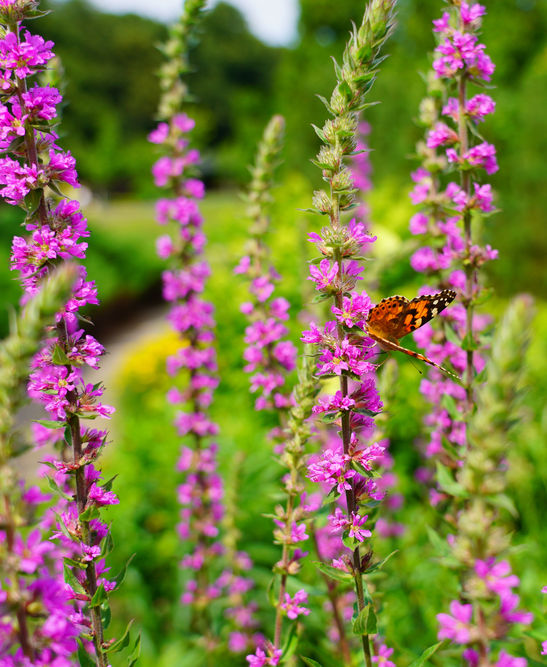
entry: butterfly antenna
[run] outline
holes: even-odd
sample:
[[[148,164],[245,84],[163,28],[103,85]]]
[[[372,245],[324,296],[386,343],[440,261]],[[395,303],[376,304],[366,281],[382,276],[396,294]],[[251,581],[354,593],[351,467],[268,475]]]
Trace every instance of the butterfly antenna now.
[[[412,360],[411,358],[410,361],[413,366],[418,372],[421,375],[423,375],[423,371],[420,370]]]

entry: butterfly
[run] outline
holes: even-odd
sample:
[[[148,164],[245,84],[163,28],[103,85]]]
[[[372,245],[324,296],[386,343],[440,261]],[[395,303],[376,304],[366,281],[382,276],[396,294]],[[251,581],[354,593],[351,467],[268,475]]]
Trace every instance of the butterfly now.
[[[456,292],[451,290],[444,290],[434,295],[418,296],[410,301],[402,296],[394,296],[383,299],[370,311],[366,323],[367,333],[378,345],[383,351],[399,351],[425,362],[458,379],[454,374],[422,355],[399,345],[400,339],[424,325],[448,306],[456,298]]]

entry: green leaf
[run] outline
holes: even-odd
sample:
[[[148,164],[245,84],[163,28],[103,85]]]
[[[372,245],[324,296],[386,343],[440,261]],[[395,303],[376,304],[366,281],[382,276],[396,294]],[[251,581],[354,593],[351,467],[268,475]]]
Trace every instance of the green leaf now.
[[[313,563],[320,572],[329,577],[336,580],[343,582],[349,582],[353,581],[353,576],[348,572],[346,572],[340,569],[319,561],[314,561]]]
[[[481,372],[477,374],[473,381],[476,384],[483,384],[487,379],[487,374],[488,376],[487,369],[487,364],[482,370]]]
[[[383,566],[392,556],[398,552],[398,550],[395,550],[382,560],[375,563],[366,569],[364,572],[368,574],[381,569]]]
[[[79,516],[80,521],[89,521],[100,518],[100,511],[95,505],[91,505],[91,506],[85,509]]]
[[[73,501],[75,496],[65,493],[59,486],[55,480],[47,476],[49,488],[56,493],[61,497],[66,500]]]
[[[88,324],[93,325],[93,323],[89,316],[82,315],[78,313],[74,313],[77,319],[78,319],[83,322]]]
[[[377,631],[377,619],[374,610],[373,605],[369,603],[363,609],[353,623],[352,633],[356,635],[362,635],[375,634]]]
[[[127,667],[133,667],[137,661],[140,656],[141,644],[141,631],[139,634],[135,642],[134,647],[132,652],[128,658]]]
[[[38,208],[40,204],[43,194],[43,189],[40,188],[31,190],[24,198],[25,205],[26,211],[30,214],[34,213]]]
[[[301,660],[303,660],[307,666],[311,667],[322,667],[322,665],[316,661],[310,658],[300,655]]]
[[[296,630],[296,623],[293,623],[285,641],[282,647],[282,657],[280,662],[283,663],[287,662],[291,659],[295,652],[298,645],[299,639]]]
[[[348,102],[352,100],[354,95],[352,90],[350,86],[347,81],[343,81],[338,84],[338,91],[343,98]]]
[[[60,529],[61,533],[71,541],[73,540],[73,536],[70,534],[63,521],[59,514],[53,510],[52,510],[57,520],[59,531]]]
[[[381,103],[378,101],[374,101],[376,102],[365,103],[355,106],[351,109],[355,112],[356,111],[361,111],[366,109],[377,105]]]
[[[428,661],[429,659],[437,650],[443,643],[442,641],[426,649],[418,659],[412,663],[409,667],[421,667],[424,663]]]
[[[97,607],[104,603],[104,602],[108,600],[108,595],[104,587],[102,582],[96,591],[91,600],[89,604],[91,608]]]
[[[450,554],[450,549],[448,543],[440,537],[438,533],[430,526],[426,524],[426,530],[430,541],[433,547],[436,549],[440,556],[446,556]]]
[[[327,163],[320,162],[316,160],[312,159],[313,160],[310,160],[313,164],[322,170],[334,171],[335,170],[334,166]]]
[[[337,413],[328,413],[324,414],[321,420],[321,422],[327,424],[331,424],[341,417],[341,413],[339,412],[335,412]]]
[[[322,130],[318,127],[313,124],[312,125],[312,126],[318,136],[324,143],[328,143]]]
[[[114,547],[114,544],[110,529],[110,526],[107,533],[103,539],[101,545],[101,553],[103,557],[108,556],[112,551]]]
[[[112,490],[112,486],[114,481],[117,477],[118,476],[117,474],[101,485],[100,485],[102,489],[109,492]]]
[[[360,63],[367,62],[372,58],[373,53],[371,44],[367,42],[357,50],[355,57]]]
[[[54,350],[52,356],[52,364],[66,366],[71,364],[71,362],[64,351],[59,345],[55,345]]]
[[[56,194],[61,197],[63,197],[64,196],[62,192],[57,184],[54,180],[50,180],[48,183],[48,187]]]
[[[118,652],[122,650],[128,646],[130,642],[130,630],[134,620],[133,618],[128,624],[125,631],[124,635],[118,640],[105,649],[105,653]]]
[[[42,465],[44,465],[56,471],[57,471],[56,467],[55,466],[52,462],[46,461],[40,461],[38,462]],[[27,447],[25,448],[24,448],[22,453],[23,453],[29,449],[32,449],[32,447]]]
[[[78,649],[77,654],[79,663],[81,667],[97,667],[97,664],[90,654],[86,651],[80,638],[77,638],[78,644]]]
[[[364,408],[352,407],[352,412],[354,412],[367,416],[374,417],[382,413],[382,410],[378,411],[374,411]],[[352,330],[349,331],[352,332]]]
[[[441,404],[448,412],[450,416],[453,420],[460,421],[463,415],[458,409],[456,403],[454,399],[450,394],[444,393],[441,399]]]
[[[325,498],[323,501],[322,506],[335,502],[340,495],[340,494],[337,490],[337,486],[334,486],[329,493]]]
[[[489,502],[495,506],[506,510],[510,513],[513,518],[518,518],[519,514],[517,510],[511,497],[501,493],[499,494],[486,496],[486,498]]]
[[[83,562],[72,559],[68,557],[64,557],[63,562],[72,567],[76,567],[76,568],[84,570],[87,569],[87,564]]]
[[[77,593],[81,594],[86,595],[86,591],[78,580],[73,572],[65,562],[64,567],[64,581]]]
[[[2,151],[3,152],[13,152],[23,145],[25,140],[24,136],[18,136],[10,142],[9,146]]]
[[[362,464],[357,461],[352,460],[350,464],[351,467],[362,475],[371,478],[381,478],[382,474],[375,470],[369,470],[365,468]]]
[[[344,545],[347,548],[353,551],[354,550],[360,545],[360,541],[358,540],[354,537],[349,537],[349,531],[345,531],[343,535],[343,537],[342,541]]]
[[[466,351],[474,351],[480,348],[479,344],[475,341],[472,333],[468,333],[464,338],[461,344],[462,349]]]
[[[324,97],[320,95],[316,95],[323,103],[327,109],[332,115],[336,115],[333,110],[331,106],[328,101]]]
[[[382,500],[373,500],[375,499],[364,502],[358,500],[357,503],[359,507],[363,507],[371,509],[373,509],[377,507],[381,504]]]
[[[64,430],[64,435],[65,443],[66,441],[68,447],[72,447],[73,445],[72,431],[69,425],[67,425]]]
[[[278,600],[275,593],[275,587],[276,577],[273,577],[268,586],[267,591],[267,597],[271,605],[276,609],[278,605]]]
[[[312,299],[312,303],[320,303],[332,297],[331,296],[331,295],[323,293],[320,294],[315,296],[313,300]]]
[[[118,588],[123,582],[125,578],[127,571],[127,569],[133,559],[135,555],[134,553],[129,559],[122,570],[112,579],[116,582],[116,588]]]
[[[52,12],[50,11],[52,10],[26,10],[25,13],[25,20],[40,18],[45,16]]]
[[[455,482],[449,470],[441,463],[437,461],[437,479],[440,488],[453,496],[460,498],[465,498],[469,497],[469,492],[459,483]]]
[[[104,603],[101,607],[100,612],[101,610],[101,617],[103,625],[104,630],[107,630],[110,625],[111,621],[112,615],[110,607],[108,603]]]
[[[67,426],[67,422],[62,421],[46,420],[31,420],[47,428],[56,430],[57,429],[64,428]]]

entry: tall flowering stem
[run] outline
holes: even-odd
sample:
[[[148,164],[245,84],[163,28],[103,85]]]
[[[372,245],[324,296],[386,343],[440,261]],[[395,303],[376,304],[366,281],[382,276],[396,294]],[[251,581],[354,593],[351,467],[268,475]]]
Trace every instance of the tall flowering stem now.
[[[372,661],[368,635],[376,631],[376,621],[370,595],[364,586],[363,575],[370,564],[371,554],[362,552],[364,539],[372,534],[364,526],[367,516],[360,513],[360,507],[369,500],[366,487],[374,473],[372,463],[382,457],[383,449],[375,444],[362,449],[356,430],[373,423],[370,415],[379,412],[380,404],[373,382],[362,383],[361,377],[375,368],[368,360],[372,355],[373,340],[362,335],[371,305],[368,295],[354,291],[360,272],[359,262],[363,246],[375,240],[364,232],[364,225],[353,220],[346,226],[341,219],[341,214],[354,208],[353,176],[343,160],[355,152],[358,115],[367,105],[365,95],[373,85],[380,61],[379,51],[392,30],[394,1],[373,0],[367,7],[362,25],[354,28],[344,53],[342,66],[334,65],[338,82],[330,101],[323,100],[333,119],[326,122],[323,129],[315,128],[323,144],[315,162],[329,186],[329,192],[321,190],[314,193],[314,212],[328,216],[329,226],[310,236],[321,256],[311,263],[311,278],[320,294],[315,300],[333,299],[332,311],[336,319],[327,323],[322,331],[312,323],[310,331],[304,332],[303,341],[318,344],[320,352],[317,374],[323,377],[339,377],[340,390],[320,404],[319,409],[329,421],[337,423],[341,429],[342,448],[326,451],[320,462],[309,467],[308,476],[315,482],[327,481],[332,487],[330,497],[333,501],[342,493],[346,498],[346,514],[339,507],[331,519],[344,533],[344,545],[352,550],[352,556],[344,565],[353,579],[357,596],[359,615],[354,624],[354,633],[361,635],[366,666],[371,667]],[[350,392],[350,380],[358,381],[357,388]]]
[[[178,532],[187,549],[180,566],[189,573],[180,602],[191,610],[190,630],[202,636],[208,653],[222,649],[218,624],[211,623],[210,601],[224,597],[226,605],[225,615],[235,628],[228,640],[228,648],[235,652],[244,651],[249,641],[248,633],[254,626],[251,607],[245,607],[243,596],[253,582],[239,574],[251,566],[248,555],[235,551],[231,532],[228,553],[220,538],[219,528],[225,513],[223,502],[223,482],[217,471],[217,444],[211,440],[219,431],[218,425],[211,420],[207,412],[218,384],[213,309],[212,304],[200,298],[211,271],[203,256],[206,239],[197,201],[204,196],[204,183],[196,177],[200,158],[199,151],[190,147],[189,133],[196,124],[182,109],[189,100],[188,90],[180,77],[189,71],[188,53],[195,37],[195,29],[202,16],[205,0],[190,0],[185,3],[180,21],[171,28],[169,40],[162,49],[169,60],[159,72],[163,92],[158,111],[159,125],[149,136],[150,141],[158,145],[163,153],[152,169],[156,185],[169,190],[170,196],[157,202],[157,221],[163,225],[169,224],[175,231],[158,238],[157,253],[172,264],[163,274],[163,296],[173,304],[168,319],[180,338],[180,349],[167,360],[167,373],[178,378],[178,384],[168,392],[168,401],[183,408],[176,413],[175,424],[178,434],[185,439],[176,468],[186,476],[177,491],[181,508]]]
[[[289,332],[283,322],[288,319],[289,302],[282,297],[274,297],[275,283],[280,278],[270,261],[267,237],[270,222],[267,207],[271,203],[274,172],[280,161],[285,125],[283,117],[274,116],[265,129],[251,173],[252,178],[246,198],[248,202],[248,213],[252,221],[245,254],[234,271],[248,278],[250,300],[242,304],[241,309],[250,321],[245,333],[246,348],[244,354],[247,364],[244,370],[251,373],[251,390],[260,392],[254,405],[257,410],[269,409],[278,415],[278,424],[270,434],[281,464],[288,471],[282,480],[283,492],[287,498],[285,505],[276,505],[276,512],[272,517],[276,525],[274,532],[275,543],[282,546],[282,557],[274,567],[274,573],[279,576],[279,593],[275,596],[276,618],[273,642],[267,641],[246,659],[251,665],[264,664],[277,665],[281,657],[282,626],[284,615],[294,621],[298,616],[309,614],[309,610],[303,606],[308,600],[304,590],[298,591],[293,598],[286,592],[287,578],[300,570],[299,562],[304,554],[297,546],[307,539],[305,520],[309,514],[300,500],[306,484],[302,474],[306,442],[309,436],[309,427],[304,421],[310,414],[318,383],[311,378],[310,365],[305,359],[299,370],[299,382],[292,395],[286,386],[287,374],[296,368],[297,349],[290,341],[282,340]]]
[[[446,556],[457,561],[462,587],[459,600],[450,603],[450,614],[443,613],[436,615],[440,626],[438,639],[450,639],[464,648],[463,657],[471,667],[526,667],[526,659],[512,656],[501,647],[496,659],[492,655],[492,642],[499,644],[506,640],[514,624],[530,625],[534,615],[518,608],[520,598],[513,589],[519,585],[519,578],[512,573],[509,561],[500,559],[510,546],[511,533],[501,520],[500,507],[515,513],[511,499],[506,494],[506,457],[511,445],[511,431],[520,419],[520,407],[523,388],[523,360],[529,343],[531,322],[535,312],[530,297],[522,296],[514,299],[507,309],[492,342],[491,358],[487,366],[487,381],[476,390],[477,409],[469,423],[470,451],[452,487],[446,475],[443,482],[451,493],[464,501],[458,511],[448,517],[454,527],[454,535],[450,538]]]
[[[80,602],[80,611],[70,619],[82,628],[81,636],[92,640],[98,666],[107,667],[109,652],[126,647],[129,639],[122,644],[105,640],[103,616],[108,616],[108,593],[120,582],[104,580],[104,558],[112,548],[107,524],[101,520],[100,509],[118,502],[109,482],[102,482],[100,473],[93,465],[106,443],[107,434],[81,425],[81,419],[110,416],[115,409],[97,402],[104,391],[100,384],[86,384],[81,377],[84,364],[96,369],[105,348],[78,326],[78,321],[88,319],[79,314],[79,309],[88,304],[98,304],[95,284],[87,281],[85,268],[79,266],[78,277],[70,298],[55,316],[57,324],[34,359],[28,392],[42,404],[51,417],[41,425],[56,431],[64,428],[64,441],[72,452],[72,460],[50,461],[49,466],[57,473],[68,476],[74,481],[76,502],[52,478],[51,485],[68,504],[57,520],[57,529],[54,535],[71,555],[65,559],[65,580],[71,597]],[[31,238],[14,237],[10,268],[21,271],[25,293],[23,303],[42,290],[55,266],[67,260],[84,258],[87,245],[79,240],[88,236],[87,223],[79,210],[79,203],[65,198],[61,189],[65,184],[79,188],[74,159],[69,152],[63,152],[56,143],[58,137],[53,128],[61,96],[58,90],[49,86],[27,85],[28,79],[44,70],[53,56],[52,43],[21,29],[22,20],[41,17],[37,1],[17,0],[0,6],[0,22],[6,27],[0,43],[0,65],[2,69],[0,120],[0,140],[2,150],[10,155],[0,159],[0,193],[9,204],[20,206],[27,214],[25,225]]]
[[[412,175],[416,185],[409,196],[422,209],[410,220],[410,232],[428,240],[410,259],[414,269],[427,275],[428,284],[422,292],[451,286],[459,290],[461,303],[441,315],[438,330],[429,323],[414,334],[419,345],[426,348],[426,354],[439,363],[449,362],[463,377],[463,384],[457,384],[433,369],[421,385],[421,392],[434,406],[425,423],[432,428],[424,455],[437,458],[437,489],[431,489],[431,502],[441,508],[451,527],[445,562],[460,571],[461,597],[450,604],[451,615],[439,614],[439,639],[449,638],[467,646],[463,654],[471,665],[491,665],[490,641],[504,639],[512,623],[529,623],[532,616],[517,610],[518,597],[512,590],[519,582],[507,561],[499,559],[510,543],[500,519],[500,507],[513,507],[503,492],[506,485],[503,457],[508,445],[506,438],[491,440],[486,432],[496,433],[499,423],[495,411],[511,412],[515,397],[501,390],[498,367],[508,362],[508,350],[494,342],[486,371],[485,355],[489,342],[486,330],[492,319],[474,311],[490,294],[482,285],[480,269],[485,262],[497,258],[497,250],[476,244],[476,229],[481,219],[494,212],[491,185],[482,183],[482,171],[491,174],[498,170],[495,148],[480,136],[479,125],[495,108],[495,102],[483,92],[469,96],[469,86],[485,87],[495,69],[477,35],[486,9],[479,4],[457,3],[433,24],[439,39],[432,71],[428,76],[428,96],[422,101],[419,120],[426,129],[426,139],[417,146],[423,165]],[[508,336],[502,329],[514,326],[516,311],[523,312],[524,301],[511,306],[495,340]],[[522,665],[522,661],[501,651],[497,664]],[[459,171],[459,184],[446,178],[455,170]],[[525,347],[525,332],[514,343]],[[482,434],[476,433],[480,423]]]
[[[271,194],[274,172],[279,163],[283,142],[285,121],[282,116],[275,115],[264,130],[263,138],[259,144],[255,164],[251,169],[252,178],[246,198],[248,202],[248,214],[252,221],[245,253],[234,272],[245,276],[249,281],[249,295],[251,299],[242,304],[241,309],[250,322],[245,332],[245,371],[253,374],[250,379],[252,391],[259,392],[255,405],[257,410],[266,409],[278,411],[280,416],[280,426],[284,425],[284,416],[290,404],[289,399],[290,389],[283,391],[286,380],[286,374],[295,369],[297,349],[290,341],[282,340],[288,333],[287,327],[282,323],[288,319],[289,302],[282,297],[274,297],[275,283],[280,277],[269,259],[269,251],[266,241],[270,223],[267,208],[273,199]]]

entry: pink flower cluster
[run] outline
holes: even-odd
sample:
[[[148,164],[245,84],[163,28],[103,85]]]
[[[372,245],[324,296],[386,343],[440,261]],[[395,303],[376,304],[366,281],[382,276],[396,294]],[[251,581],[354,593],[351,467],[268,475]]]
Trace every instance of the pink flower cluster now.
[[[368,295],[354,291],[361,269],[356,261],[351,259],[338,263],[323,259],[318,265],[311,264],[311,279],[316,285],[316,289],[326,295],[337,295],[337,300],[331,308],[336,320],[327,322],[322,331],[312,322],[309,330],[303,332],[302,341],[319,346],[318,374],[324,377],[346,377],[357,381],[353,390],[344,395],[342,391],[320,398],[313,410],[314,414],[323,415],[323,421],[340,426],[343,414],[348,416],[352,436],[346,450],[338,444],[338,437],[331,439],[318,460],[311,458],[307,475],[312,481],[321,484],[325,492],[345,497],[346,492],[352,490],[358,506],[365,506],[374,497],[380,501],[384,495],[379,493],[372,475],[373,464],[383,458],[385,448],[375,443],[366,447],[356,433],[362,429],[371,429],[374,425],[373,415],[381,411],[382,404],[377,393],[374,381],[366,375],[376,369],[369,360],[372,355],[373,341],[363,334],[367,317],[372,305]],[[330,527],[317,530],[320,558],[327,559],[340,557],[341,542],[339,538],[333,541],[327,533],[341,532],[357,544],[372,534],[364,525],[368,516],[355,512],[349,513],[339,505],[329,517]],[[363,244],[375,240],[365,234],[363,225],[352,220],[348,227],[340,230],[349,249],[359,253]],[[322,251],[328,250],[331,231],[324,229],[321,236],[314,234],[310,238]]]
[[[463,216],[490,213],[494,210],[491,186],[472,181],[472,188],[469,194],[454,182],[449,182],[445,188],[441,188],[438,171],[443,165],[443,158],[436,155],[438,147],[456,146],[447,148],[444,165],[454,163],[464,173],[470,168],[483,167],[488,174],[497,170],[494,147],[484,142],[470,148],[460,157],[457,151],[461,138],[458,130],[462,109],[467,121],[477,123],[495,110],[495,103],[488,95],[479,94],[463,102],[461,109],[459,100],[451,96],[440,112],[455,124],[455,128],[438,121],[433,122],[427,134],[427,153],[424,166],[413,172],[412,177],[416,184],[410,195],[413,204],[420,205],[420,211],[410,219],[410,230],[413,235],[422,237],[430,243],[422,246],[410,257],[413,270],[426,275],[429,283],[420,289],[420,293],[430,293],[441,288],[454,288],[467,299],[476,298],[482,290],[476,272],[485,262],[497,259],[498,252],[490,247],[466,243],[462,226]],[[433,368],[421,384],[420,391],[433,405],[433,410],[425,419],[430,431],[430,440],[425,447],[425,456],[443,456],[443,438],[456,447],[465,445],[466,437],[463,415],[466,393],[465,389]],[[467,312],[465,306],[457,304],[441,314],[437,324],[426,324],[414,333],[415,340],[429,358],[440,364],[450,363],[461,376],[467,368],[467,353],[461,346],[467,332]],[[468,6],[464,1],[458,13],[464,34],[473,38],[472,32],[477,30],[485,10],[479,5]],[[450,16],[446,12],[442,19],[434,22],[435,30],[446,35],[445,42],[460,38],[461,34],[452,28]],[[472,320],[473,335],[477,337],[489,323],[489,318],[474,314]],[[478,374],[484,367],[484,358],[475,351],[473,358],[474,369]],[[467,64],[456,71],[442,74],[451,85],[450,77],[465,76]],[[432,490],[431,500],[435,505],[444,497],[438,491]],[[466,278],[465,265],[472,280]]]
[[[450,78],[464,73],[473,79],[489,81],[494,71],[495,67],[490,58],[484,53],[485,45],[478,43],[478,36],[474,33],[479,29],[482,17],[486,12],[484,7],[478,4],[471,5],[462,1],[459,14],[460,20],[459,28],[452,27],[450,13],[444,12],[442,18],[433,22],[435,32],[440,33],[442,39],[436,49],[437,59],[433,62],[433,67],[438,77]]]
[[[89,304],[98,304],[96,285],[87,279],[85,267],[80,267],[68,301],[56,315],[56,331],[48,337],[33,361],[28,390],[30,396],[43,405],[51,419],[35,429],[36,443],[59,441],[73,449],[73,456],[50,460],[47,464],[57,478],[55,483],[60,495],[56,516],[49,512],[40,527],[46,533],[55,525],[53,537],[61,541],[58,545],[42,541],[40,530],[35,530],[24,540],[18,535],[12,540],[8,532],[0,531],[0,538],[17,557],[16,572],[35,577],[19,581],[21,599],[14,602],[10,585],[1,592],[2,601],[21,608],[17,623],[3,622],[0,659],[5,666],[25,664],[30,652],[36,664],[64,667],[74,664],[70,657],[77,647],[75,637],[82,632],[93,637],[95,632],[85,607],[95,592],[93,579],[108,592],[116,585],[100,576],[106,571],[101,546],[109,528],[98,516],[100,508],[118,503],[117,498],[94,465],[106,443],[107,433],[80,426],[80,419],[109,418],[115,409],[101,403],[102,385],[84,382],[82,374],[84,366],[98,369],[98,360],[106,351],[98,341],[79,327],[80,309]],[[52,56],[53,43],[20,30],[19,22],[35,9],[34,3],[13,2],[0,8],[2,20],[10,18],[10,27],[0,42],[1,91],[0,96],[0,147],[10,155],[0,159],[0,194],[8,203],[22,207],[27,213],[25,225],[29,236],[13,238],[10,269],[20,271],[24,292],[22,305],[39,292],[53,269],[61,262],[85,259],[89,232],[78,203],[62,196],[59,188],[65,183],[79,188],[74,158],[55,144],[59,137],[53,130],[58,105],[62,99],[58,90],[49,86],[27,86],[27,78],[44,70]],[[26,609],[34,602],[41,604],[40,623],[35,625],[24,656],[17,646]],[[73,561],[65,566],[71,576],[64,581],[61,569],[52,566],[68,554]],[[44,498],[28,489],[24,499],[29,504],[41,502]],[[72,500],[74,476],[81,481],[78,486],[79,509]],[[56,201],[45,197],[45,187],[60,195]],[[94,519],[81,519],[83,512]],[[71,436],[62,436],[65,427]],[[45,563],[45,554],[54,562]]]
[[[273,266],[265,267],[258,254],[254,256],[244,256],[234,270],[235,274],[245,275],[249,281],[249,291],[252,300],[246,302],[241,305],[241,311],[248,317],[250,324],[246,328],[244,341],[247,346],[243,356],[246,363],[244,371],[253,374],[250,378],[252,392],[260,392],[255,403],[256,410],[271,409],[285,409],[291,406],[289,391],[282,389],[286,381],[286,375],[295,369],[296,363],[297,349],[293,343],[283,339],[290,332],[283,322],[289,319],[289,302],[283,297],[272,298],[276,282],[280,278]]]
[[[508,561],[496,561],[492,558],[485,561],[477,559],[474,568],[474,576],[467,583],[466,588],[473,591],[475,598],[495,601],[497,604],[490,604],[491,612],[482,618],[479,625],[473,615],[473,604],[463,604],[456,600],[450,602],[450,614],[443,613],[436,615],[440,626],[438,633],[439,640],[448,639],[467,647],[463,655],[471,667],[477,667],[479,660],[479,653],[472,647],[481,643],[482,638],[502,640],[506,636],[510,627],[516,623],[528,625],[533,621],[533,614],[517,609],[520,599],[511,589],[520,584],[518,577],[512,573]],[[501,650],[497,662],[488,661],[498,667],[526,667],[527,661],[523,658],[516,658]]]
[[[160,225],[170,224],[175,230],[173,235],[167,234],[158,239],[157,250],[160,257],[171,260],[171,268],[163,272],[163,297],[172,304],[168,318],[172,327],[181,337],[181,345],[177,352],[167,359],[167,372],[171,377],[183,376],[185,385],[183,389],[175,386],[168,391],[168,402],[182,407],[176,414],[174,422],[178,434],[191,442],[191,446],[183,445],[177,467],[186,476],[178,488],[181,520],[177,527],[180,538],[187,543],[188,552],[181,561],[181,568],[189,573],[180,603],[202,610],[212,601],[221,597],[231,599],[231,607],[226,611],[228,621],[234,629],[228,640],[230,651],[242,652],[255,641],[251,636],[255,626],[253,605],[245,605],[242,595],[253,585],[252,580],[236,574],[236,570],[248,569],[251,564],[246,554],[238,554],[232,568],[226,568],[213,580],[201,575],[205,572],[214,572],[220,562],[225,562],[225,548],[219,540],[219,525],[224,515],[224,484],[217,470],[217,444],[211,440],[219,431],[218,425],[211,420],[207,412],[218,384],[214,329],[215,325],[213,305],[200,298],[211,270],[202,256],[207,239],[203,231],[203,221],[197,201],[204,196],[204,183],[193,176],[200,159],[199,152],[189,146],[188,134],[196,123],[184,113],[178,113],[171,118],[169,123],[163,122],[149,135],[149,140],[161,146],[167,154],[161,157],[152,169],[156,185],[170,190],[174,196],[158,200],[156,208],[157,220]]]

